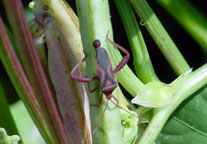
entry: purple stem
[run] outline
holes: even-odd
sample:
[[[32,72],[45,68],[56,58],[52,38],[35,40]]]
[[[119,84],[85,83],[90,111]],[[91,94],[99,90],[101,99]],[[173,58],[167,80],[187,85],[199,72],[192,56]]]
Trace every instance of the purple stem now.
[[[35,91],[35,95],[40,97],[39,98],[41,103],[41,107],[44,107],[44,110],[48,111],[48,115],[49,115],[48,121],[52,120],[50,121],[51,125],[54,129],[54,134],[55,132],[57,136],[60,143],[68,144],[70,143],[67,137],[63,124],[62,119],[55,100],[55,94],[54,90],[51,85],[50,81],[43,67],[36,49],[31,35],[29,29],[29,27],[26,21],[22,4],[20,0],[15,0],[11,1],[7,0],[3,0],[8,15],[9,21],[13,30],[13,31],[18,43],[17,43],[20,49],[20,53],[25,70]]]

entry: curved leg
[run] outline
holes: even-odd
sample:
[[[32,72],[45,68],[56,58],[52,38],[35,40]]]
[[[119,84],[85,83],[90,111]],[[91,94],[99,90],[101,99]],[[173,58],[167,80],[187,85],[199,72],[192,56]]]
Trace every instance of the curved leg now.
[[[97,104],[90,104],[90,106],[93,106],[100,107],[102,102],[103,96],[103,94],[102,94],[99,100],[99,103]]]
[[[130,56],[129,52],[120,45],[112,41],[108,38],[108,32],[106,38],[112,45],[113,45],[123,52],[125,55],[123,59],[121,61],[116,67],[113,71],[115,74],[117,72],[126,65],[130,57]]]
[[[91,78],[80,76],[75,75],[75,73],[80,66],[85,60],[87,58],[87,54],[82,60],[82,61],[77,64],[72,70],[70,73],[70,75],[72,79],[77,81],[80,82],[86,82],[84,83],[90,82],[98,78],[96,77],[98,76],[96,76],[92,78]]]
[[[111,100],[111,101],[115,106],[119,108],[132,115],[135,117],[137,117],[137,116],[127,110],[123,108],[119,105],[118,106],[119,101],[113,96],[112,98],[116,101],[116,103]]]
[[[90,88],[90,84],[88,84],[89,88],[89,91],[92,93],[97,90],[100,86],[100,82],[95,88],[91,90]]]

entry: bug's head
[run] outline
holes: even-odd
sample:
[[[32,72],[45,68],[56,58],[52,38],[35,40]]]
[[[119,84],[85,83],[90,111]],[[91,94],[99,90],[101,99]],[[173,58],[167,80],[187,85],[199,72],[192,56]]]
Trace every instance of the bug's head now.
[[[95,49],[99,48],[101,45],[100,40],[94,40],[94,41],[93,45]]]

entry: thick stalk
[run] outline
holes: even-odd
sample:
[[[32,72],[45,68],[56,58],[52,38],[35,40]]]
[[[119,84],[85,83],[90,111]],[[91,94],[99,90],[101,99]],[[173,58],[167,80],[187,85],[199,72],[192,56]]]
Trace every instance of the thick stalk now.
[[[108,31],[110,34],[110,38],[112,38],[112,31],[111,27],[109,11],[108,6],[108,1],[98,1],[94,0],[88,1],[76,0],[78,11],[80,23],[81,34],[84,50],[88,56],[86,63],[87,67],[86,69],[86,73],[88,77],[92,77],[96,75],[95,60],[95,52],[92,46],[95,39],[99,39],[101,42],[101,46],[105,48],[109,48],[106,41],[106,35]],[[121,127],[120,118],[120,111],[114,105],[109,102],[109,106],[103,114],[103,112],[106,105],[106,100],[103,95],[102,106],[100,107],[91,107],[91,112],[92,130],[96,128],[96,127],[100,125],[99,129],[93,135],[93,143],[102,144],[106,143],[107,144],[119,143],[120,144],[122,143]],[[100,91],[93,94],[89,93],[90,104],[98,104],[100,97]],[[118,98],[117,91],[114,91],[114,96]],[[90,87],[94,87],[99,83],[95,83]]]
[[[159,80],[154,71],[149,55],[146,45],[139,27],[137,22],[133,11],[131,7],[129,2],[126,0],[115,0],[116,5],[118,9],[124,25],[125,30],[131,46],[133,57],[134,69],[135,67],[136,73],[137,75],[140,80],[145,83],[153,81],[159,81]]]

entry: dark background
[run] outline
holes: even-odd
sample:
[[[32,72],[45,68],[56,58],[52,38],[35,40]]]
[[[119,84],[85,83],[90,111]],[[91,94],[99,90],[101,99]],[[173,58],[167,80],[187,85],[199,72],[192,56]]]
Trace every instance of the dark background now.
[[[148,2],[167,31],[183,55],[186,60],[193,69],[196,69],[206,63],[206,55],[202,51],[202,49],[194,40],[165,10],[154,0],[148,0]],[[168,83],[177,77],[176,76],[165,59],[148,33],[143,26],[140,26],[141,30],[147,46],[155,71],[161,81]],[[115,5],[113,0],[109,0],[111,19],[113,28],[114,36],[114,42],[118,43],[124,47],[130,52],[129,44],[122,23]],[[206,7],[207,3],[206,0],[189,0],[207,19],[207,12]],[[0,61],[0,77],[4,77],[5,82],[9,80]],[[18,99],[18,98],[14,96],[15,90],[11,87],[10,91],[12,96],[9,99],[10,104]],[[6,23],[6,18],[4,10],[2,6],[2,2],[0,0],[0,13]],[[75,1],[69,1],[70,6],[74,9],[76,13],[75,6]],[[128,64],[133,70],[132,58],[131,58]],[[24,5],[27,6],[30,1],[27,0],[23,0]],[[138,24],[140,20],[138,17],[137,22],[138,20]]]

